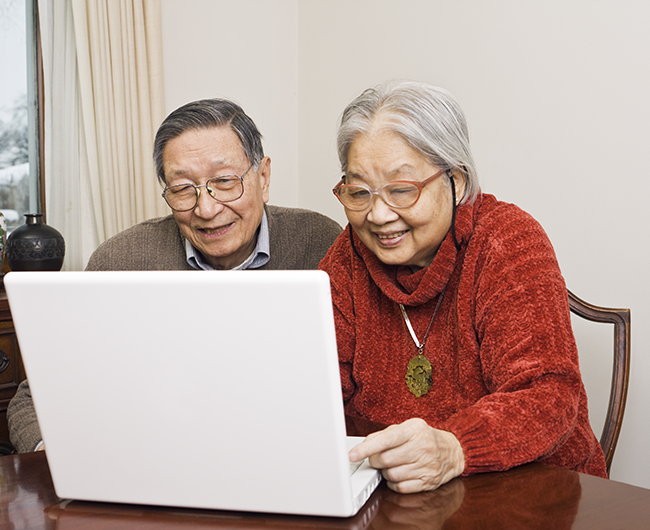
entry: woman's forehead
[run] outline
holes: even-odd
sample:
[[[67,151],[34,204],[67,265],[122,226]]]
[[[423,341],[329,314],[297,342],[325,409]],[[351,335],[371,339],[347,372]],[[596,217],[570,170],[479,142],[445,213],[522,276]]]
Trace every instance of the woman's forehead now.
[[[399,135],[393,133],[379,136],[360,136],[354,141],[349,150],[346,176],[351,179],[363,179],[374,177],[391,180],[403,178],[413,179],[419,176],[427,177],[421,173],[428,173],[433,167],[423,155],[405,142]]]

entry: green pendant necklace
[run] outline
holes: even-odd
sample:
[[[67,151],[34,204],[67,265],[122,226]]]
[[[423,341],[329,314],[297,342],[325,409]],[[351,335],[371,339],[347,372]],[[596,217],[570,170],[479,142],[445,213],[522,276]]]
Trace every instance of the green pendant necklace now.
[[[418,351],[418,353],[408,362],[405,378],[406,384],[412,394],[419,398],[428,393],[432,385],[432,366],[429,360],[425,356],[423,352],[426,341],[444,296],[445,288],[439,295],[438,301],[422,342],[419,342],[411,324],[404,306],[399,304],[404,320]]]

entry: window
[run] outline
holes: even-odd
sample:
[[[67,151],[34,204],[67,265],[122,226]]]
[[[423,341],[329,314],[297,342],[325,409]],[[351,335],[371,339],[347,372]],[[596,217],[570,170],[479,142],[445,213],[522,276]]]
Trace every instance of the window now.
[[[0,209],[6,218],[8,232],[24,223],[24,213],[42,213],[40,177],[40,161],[38,100],[40,91],[38,89],[36,0],[0,0],[0,85]]]

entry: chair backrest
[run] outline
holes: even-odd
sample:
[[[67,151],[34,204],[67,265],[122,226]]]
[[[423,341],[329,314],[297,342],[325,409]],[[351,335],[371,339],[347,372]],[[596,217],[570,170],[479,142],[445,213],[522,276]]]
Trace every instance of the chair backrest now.
[[[614,360],[609,402],[604,427],[600,439],[600,444],[604,452],[607,468],[607,473],[609,474],[623,419],[627,395],[630,364],[631,322],[630,309],[618,309],[595,306],[584,301],[568,290],[569,304],[571,312],[590,321],[614,324]]]

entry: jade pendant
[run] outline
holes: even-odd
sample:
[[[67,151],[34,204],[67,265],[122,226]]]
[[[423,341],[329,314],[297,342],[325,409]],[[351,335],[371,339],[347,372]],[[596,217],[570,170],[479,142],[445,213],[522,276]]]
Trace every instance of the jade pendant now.
[[[407,366],[407,371],[405,377],[406,384],[412,394],[418,397],[425,395],[430,389],[432,385],[432,365],[426,357],[420,353],[419,353],[411,359]]]

